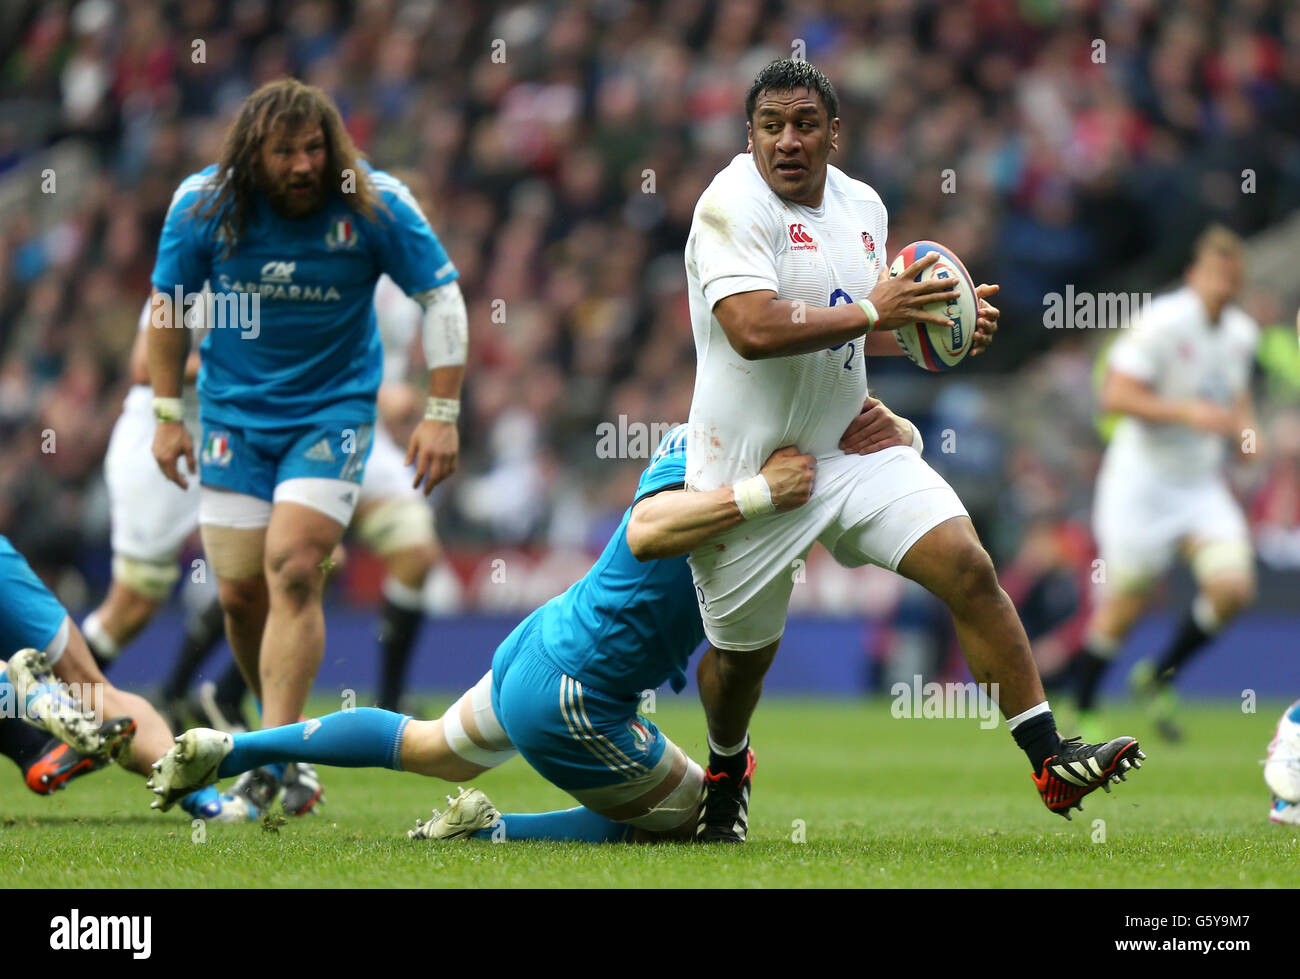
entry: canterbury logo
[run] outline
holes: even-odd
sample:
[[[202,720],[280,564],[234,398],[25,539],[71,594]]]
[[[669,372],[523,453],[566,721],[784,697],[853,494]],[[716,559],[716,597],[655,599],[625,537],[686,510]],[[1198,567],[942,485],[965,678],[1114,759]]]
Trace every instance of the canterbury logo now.
[[[804,225],[799,223],[789,225],[789,233],[792,243],[797,244],[813,244],[813,238],[804,230]]]

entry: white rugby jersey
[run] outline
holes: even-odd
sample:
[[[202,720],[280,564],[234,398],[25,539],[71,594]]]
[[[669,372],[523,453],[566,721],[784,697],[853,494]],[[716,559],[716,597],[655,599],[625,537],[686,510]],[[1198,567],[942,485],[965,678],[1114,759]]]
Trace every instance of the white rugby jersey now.
[[[377,281],[374,296],[374,304],[378,328],[383,349],[383,372],[382,379],[384,383],[406,381],[411,371],[411,351],[413,343],[422,330],[424,312],[419,303],[407,296],[385,273]]]
[[[690,312],[697,356],[697,374],[689,421],[687,485],[707,491],[756,474],[772,451],[789,443],[818,457],[841,454],[837,445],[846,427],[861,409],[867,387],[862,336],[835,349],[750,361],[736,353],[711,309],[730,294],[773,289],[779,298],[821,308],[867,298],[886,266],[887,211],[875,190],[829,165],[822,205],[816,209],[781,199],[762,179],[749,153],[739,154],[716,176],[697,204],[685,252]]]
[[[1248,388],[1260,329],[1254,320],[1236,305],[1225,306],[1218,324],[1210,324],[1204,302],[1187,286],[1157,298],[1110,350],[1107,367],[1148,384],[1159,397],[1176,400],[1205,399],[1230,409]],[[1104,468],[1116,472],[1148,472],[1167,479],[1184,482],[1210,478],[1222,466],[1227,439],[1180,424],[1156,424],[1127,415],[1119,422],[1105,456]]]

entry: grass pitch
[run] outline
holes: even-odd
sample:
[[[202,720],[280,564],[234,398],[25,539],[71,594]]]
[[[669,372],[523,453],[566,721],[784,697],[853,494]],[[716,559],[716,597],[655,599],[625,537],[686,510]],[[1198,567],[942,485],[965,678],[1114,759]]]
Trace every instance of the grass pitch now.
[[[0,833],[0,886],[7,887],[798,887],[1290,887],[1300,848],[1300,830],[1267,823],[1268,795],[1258,766],[1284,704],[1264,705],[1252,716],[1230,703],[1191,705],[1182,714],[1189,737],[1178,747],[1159,743],[1139,714],[1120,708],[1105,718],[1106,730],[1140,737],[1150,761],[1109,796],[1099,790],[1070,823],[1044,809],[1029,778],[1027,763],[1002,724],[986,732],[974,720],[908,720],[891,718],[887,701],[771,700],[761,703],[753,730],[758,759],[749,844],[735,848],[467,842],[440,845],[407,841],[404,832],[453,790],[440,782],[395,772],[321,768],[327,803],[321,816],[286,821],[280,827],[211,825],[197,831],[179,809],[165,815],[151,811],[143,780],[115,768],[81,779],[50,799],[33,796],[12,773]],[[503,811],[540,811],[573,804],[517,759],[476,782]],[[692,698],[661,698],[655,721],[698,760],[704,757],[702,712]],[[451,699],[430,699],[423,715],[436,717]]]

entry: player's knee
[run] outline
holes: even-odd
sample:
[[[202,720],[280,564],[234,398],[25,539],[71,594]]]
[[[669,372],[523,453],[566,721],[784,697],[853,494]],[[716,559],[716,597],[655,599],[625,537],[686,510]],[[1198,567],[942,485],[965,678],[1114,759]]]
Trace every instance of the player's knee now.
[[[727,650],[711,647],[714,669],[723,685],[732,687],[758,683],[762,681],[775,655],[776,649],[774,645],[763,649],[743,651]]]
[[[1215,581],[1206,587],[1206,592],[1216,616],[1222,623],[1237,616],[1254,602],[1256,589],[1253,579],[1245,577]]]
[[[965,541],[951,552],[950,570],[943,598],[955,609],[986,605],[991,602],[1000,604],[1007,600],[998,580],[992,560],[985,549],[975,540]]]
[[[274,595],[296,603],[311,601],[320,593],[330,562],[313,547],[303,547],[274,554],[268,558],[268,586]]]
[[[402,549],[389,555],[388,566],[390,573],[398,580],[409,587],[420,587],[438,560],[438,549],[430,543]]]
[[[259,615],[266,605],[266,585],[264,577],[239,579],[219,579],[218,588],[218,596],[223,612],[235,619],[243,620]]]

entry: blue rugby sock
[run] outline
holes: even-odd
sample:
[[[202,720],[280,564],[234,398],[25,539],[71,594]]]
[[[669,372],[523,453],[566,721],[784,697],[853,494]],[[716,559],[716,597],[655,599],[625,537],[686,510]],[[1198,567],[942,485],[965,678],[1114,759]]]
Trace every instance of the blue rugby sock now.
[[[494,826],[474,833],[472,838],[490,840],[495,838],[507,840],[542,840],[586,842],[590,843],[623,842],[629,837],[632,827],[625,823],[619,823],[584,807],[536,814],[503,814]],[[501,835],[501,824],[504,824],[504,836]]]
[[[411,716],[374,708],[359,708],[276,728],[233,735],[234,747],[222,762],[217,775],[224,778],[266,765],[291,762],[306,762],[345,767],[383,767],[401,771],[400,752],[402,734]]]
[[[215,786],[208,786],[190,793],[182,798],[179,803],[182,809],[193,817],[200,817],[204,815],[203,808],[212,803],[214,809],[219,809],[220,792]]]

